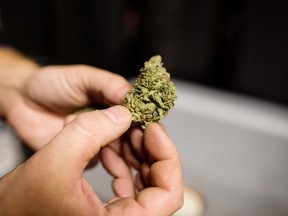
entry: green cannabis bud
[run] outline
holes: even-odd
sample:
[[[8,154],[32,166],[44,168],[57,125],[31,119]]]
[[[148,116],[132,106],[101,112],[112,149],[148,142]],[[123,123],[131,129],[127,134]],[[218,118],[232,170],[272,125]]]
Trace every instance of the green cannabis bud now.
[[[139,124],[144,130],[150,123],[157,122],[165,117],[168,111],[174,107],[174,102],[177,97],[176,94],[176,89],[174,83],[170,79],[170,75],[163,66],[162,59],[160,55],[155,56],[150,58],[150,60],[144,63],[144,67],[140,69],[140,73],[138,77],[133,85],[132,89],[127,93],[125,97],[126,103],[124,104],[130,111],[132,115],[132,122],[135,124]]]

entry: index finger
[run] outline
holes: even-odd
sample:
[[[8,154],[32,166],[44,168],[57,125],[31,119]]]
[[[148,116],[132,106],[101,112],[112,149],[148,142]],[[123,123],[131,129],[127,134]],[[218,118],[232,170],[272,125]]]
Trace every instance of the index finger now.
[[[83,79],[84,89],[92,96],[96,96],[96,99],[101,102],[105,102],[109,104],[123,104],[125,95],[131,88],[131,86],[127,80],[123,77],[117,74],[101,69],[88,66],[80,66],[80,70],[84,73],[86,73],[85,79]]]
[[[41,69],[41,73],[37,73],[33,79],[30,79],[27,85],[25,92],[34,105],[41,105],[40,108],[47,108],[58,113],[72,113],[76,108],[80,108],[89,105],[97,104],[110,105],[123,104],[125,99],[125,94],[130,90],[131,86],[125,78],[117,74],[97,68],[85,65],[72,65],[68,66],[48,66]]]

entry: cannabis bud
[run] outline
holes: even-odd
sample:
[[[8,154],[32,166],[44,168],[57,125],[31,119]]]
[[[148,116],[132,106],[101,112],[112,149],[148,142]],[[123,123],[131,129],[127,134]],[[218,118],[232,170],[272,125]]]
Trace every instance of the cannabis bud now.
[[[144,67],[140,69],[140,74],[133,85],[132,89],[126,94],[125,98],[126,102],[125,105],[130,111],[132,115],[132,122],[135,124],[140,124],[144,130],[149,124],[153,122],[157,122],[165,117],[168,111],[174,107],[174,102],[177,97],[176,94],[176,89],[174,83],[170,79],[170,75],[163,66],[162,59],[160,55],[156,55],[148,61],[144,63]]]

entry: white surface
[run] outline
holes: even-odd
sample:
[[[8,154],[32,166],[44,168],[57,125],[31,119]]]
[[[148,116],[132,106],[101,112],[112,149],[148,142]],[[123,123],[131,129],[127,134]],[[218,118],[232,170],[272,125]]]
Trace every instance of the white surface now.
[[[200,115],[206,118],[211,118],[211,120],[220,121],[243,127],[248,129],[255,130],[268,134],[286,138],[288,139],[288,112],[286,108],[267,103],[250,98],[238,96],[222,92],[183,82],[177,81],[176,80],[177,92],[179,98],[176,102],[175,110],[182,112],[187,112],[196,115]]]
[[[23,154],[19,139],[17,138],[10,127],[0,119],[0,177],[2,176],[13,169],[21,163],[24,159],[24,154]]]

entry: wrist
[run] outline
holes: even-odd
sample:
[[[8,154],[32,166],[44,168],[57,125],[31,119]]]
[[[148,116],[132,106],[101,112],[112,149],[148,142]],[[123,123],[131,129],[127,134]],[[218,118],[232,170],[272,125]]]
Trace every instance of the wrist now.
[[[0,50],[0,86],[4,87],[15,88],[22,88],[26,81],[28,79],[32,76],[39,67],[39,65],[31,59],[23,55],[17,51],[12,48],[6,47],[1,47]]]
[[[0,116],[5,116],[6,114],[8,104],[12,101],[15,96],[21,92],[29,78],[34,75],[39,67],[40,66],[30,59],[24,56],[15,50],[11,48],[0,48]]]

